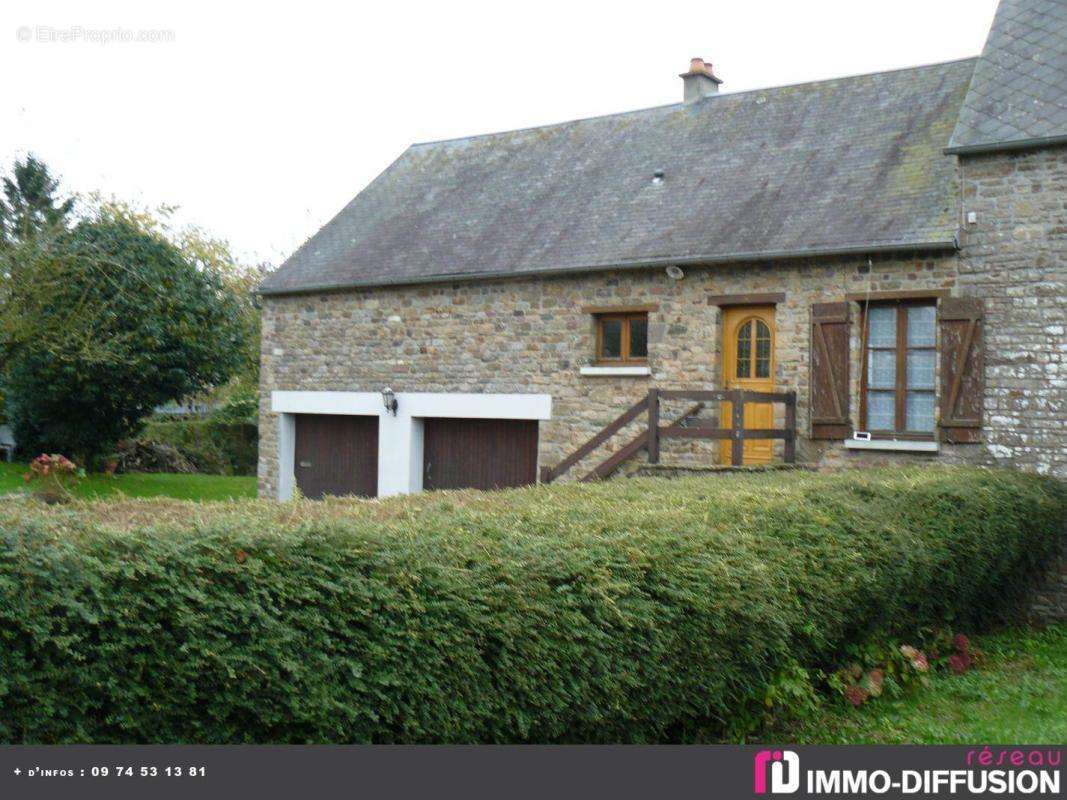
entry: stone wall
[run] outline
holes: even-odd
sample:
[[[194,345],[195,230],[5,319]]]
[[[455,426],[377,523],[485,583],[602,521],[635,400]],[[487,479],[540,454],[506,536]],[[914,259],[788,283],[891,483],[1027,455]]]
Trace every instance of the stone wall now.
[[[854,259],[688,268],[682,281],[672,281],[661,269],[388,288],[264,299],[263,317],[260,488],[267,495],[276,490],[276,419],[269,411],[270,389],[376,391],[387,385],[398,391],[506,392],[549,393],[553,398],[553,419],[541,424],[540,461],[552,466],[646,393],[649,387],[711,389],[720,387],[720,309],[708,297],[746,293],[783,292],[786,299],[776,307],[775,388],[798,391],[799,460],[819,466],[897,462],[911,459],[891,454],[846,453],[840,444],[808,440],[809,324],[811,303],[839,301],[853,293],[916,289],[955,289],[959,260],[954,257],[904,258]],[[580,367],[591,362],[594,351],[594,320],[584,307],[656,304],[650,315],[650,378],[582,377]],[[707,463],[716,457],[706,442],[664,441],[663,461]],[[641,429],[634,424],[570,472],[576,476],[600,461]],[[981,444],[942,449],[941,460],[989,461]],[[852,338],[852,418],[858,416],[859,326],[857,313]],[[663,408],[664,418],[679,412],[685,403]]]
[[[962,211],[976,213],[976,223],[962,225],[959,293],[985,298],[987,321],[985,437],[995,462],[1067,477],[1067,146],[1049,149],[964,157],[959,164],[964,191]]]
[[[1053,624],[1067,621],[1067,528],[1065,528],[1058,558],[1054,558],[1047,571],[1036,582],[1025,610],[1028,621],[1043,624]]]

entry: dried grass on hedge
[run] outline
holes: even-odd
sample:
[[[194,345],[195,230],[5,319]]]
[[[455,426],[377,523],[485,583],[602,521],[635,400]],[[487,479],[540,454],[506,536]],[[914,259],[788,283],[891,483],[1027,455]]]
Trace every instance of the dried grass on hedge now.
[[[616,481],[596,486],[560,486],[496,493],[449,493],[377,502],[182,504],[127,503],[118,523],[100,524],[108,505],[46,511],[17,503],[0,510],[0,739],[9,742],[668,742],[718,735],[750,717],[783,667],[831,664],[844,646],[872,635],[936,624],[981,625],[1007,609],[1057,545],[1067,507],[1065,488],[1056,481],[1014,473],[972,470],[920,470],[835,475],[786,474],[714,479]]]

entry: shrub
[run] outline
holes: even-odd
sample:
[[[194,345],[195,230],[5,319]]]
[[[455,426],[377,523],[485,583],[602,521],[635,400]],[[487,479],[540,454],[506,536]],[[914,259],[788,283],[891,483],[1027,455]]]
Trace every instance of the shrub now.
[[[210,419],[215,422],[222,423],[245,423],[255,425],[258,419],[259,405],[258,382],[236,381],[227,387],[228,394],[219,406],[211,412]]]
[[[0,274],[5,275],[5,292],[0,296],[5,322],[0,334],[5,357],[1,366],[7,410],[16,441],[29,451],[74,453],[87,466],[137,430],[155,406],[225,383],[245,359],[247,330],[243,300],[228,291],[219,272],[189,258],[179,247],[120,214],[103,212],[68,229],[39,235],[12,248],[0,249]]]
[[[840,663],[846,649],[875,635],[907,635],[932,625],[974,630],[1009,609],[1057,546],[1067,506],[1065,487],[1052,479],[997,471],[912,470],[827,476],[796,473],[713,479],[642,479],[486,493],[440,493],[381,501],[274,504],[254,501],[206,507],[170,503],[38,512],[0,508],[0,659],[0,740],[27,743],[100,742],[670,742],[743,735],[770,702],[807,702],[807,675]]]
[[[72,490],[79,478],[84,476],[84,472],[62,454],[40,454],[29,463],[29,470],[23,477],[34,497],[48,504],[65,503],[72,499]]]
[[[194,466],[197,472],[209,474],[235,474],[244,475],[255,474],[258,456],[258,430],[255,424],[212,419],[187,419],[165,420],[154,419],[149,421],[137,442],[149,448],[152,444],[170,446]],[[170,471],[141,467],[137,471]]]
[[[117,471],[126,472],[185,474],[196,473],[200,471],[196,465],[175,447],[164,443],[142,439],[120,441],[114,461]]]

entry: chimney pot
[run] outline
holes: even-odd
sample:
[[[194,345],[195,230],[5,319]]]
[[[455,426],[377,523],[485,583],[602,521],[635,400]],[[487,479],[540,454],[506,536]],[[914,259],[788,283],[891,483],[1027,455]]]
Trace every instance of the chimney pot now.
[[[690,67],[688,72],[680,74],[684,85],[684,102],[689,103],[716,94],[722,81],[714,74],[711,63],[706,62],[701,58],[695,57],[690,60]]]

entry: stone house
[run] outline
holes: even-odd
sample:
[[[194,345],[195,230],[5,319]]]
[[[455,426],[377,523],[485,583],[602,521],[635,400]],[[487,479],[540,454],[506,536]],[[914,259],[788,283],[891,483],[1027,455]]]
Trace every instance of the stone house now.
[[[797,462],[817,466],[883,464],[918,460],[1012,466],[1067,477],[1067,6],[1060,0],[1003,0],[980,58],[734,94],[722,93],[711,65],[695,58],[683,77],[683,103],[519,131],[413,145],[263,283],[260,490],[264,496],[335,493],[392,494],[431,488],[510,485],[607,473],[645,460],[685,464]]]

